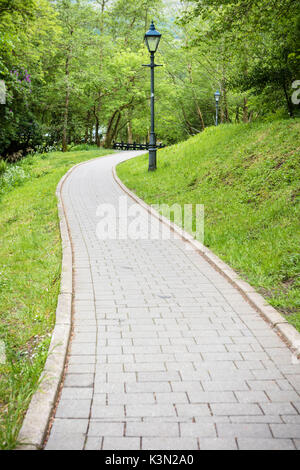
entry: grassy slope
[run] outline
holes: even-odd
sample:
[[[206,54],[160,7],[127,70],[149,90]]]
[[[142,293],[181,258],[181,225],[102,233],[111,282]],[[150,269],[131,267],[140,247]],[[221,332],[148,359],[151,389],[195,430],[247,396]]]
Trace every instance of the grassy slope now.
[[[58,182],[68,169],[79,162],[103,155],[110,151],[95,150],[89,151],[63,153],[59,152],[27,158],[20,165],[27,176],[21,184],[2,196],[0,203],[0,338],[5,344],[7,360],[5,364],[0,365],[0,449],[10,449],[15,446],[19,428],[32,394],[35,390],[45,361],[55,318],[55,312],[60,282],[61,249],[55,192]]]
[[[216,128],[209,128],[203,133],[184,142],[162,150],[158,154],[158,170],[153,173],[147,173],[147,156],[143,156],[118,165],[118,174],[125,184],[150,204],[159,203],[173,204],[200,203],[205,205],[205,244],[229,264],[264,295],[271,304],[287,315],[289,320],[300,330],[299,256],[300,123],[299,119],[274,122],[232,125],[223,125]]]

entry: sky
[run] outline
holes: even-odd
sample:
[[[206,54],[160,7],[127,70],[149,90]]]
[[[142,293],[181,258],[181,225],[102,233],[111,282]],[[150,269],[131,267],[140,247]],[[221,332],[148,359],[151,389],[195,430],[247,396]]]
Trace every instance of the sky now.
[[[181,5],[181,4],[180,0],[164,0],[165,8],[172,16],[177,14],[178,11],[180,11]]]

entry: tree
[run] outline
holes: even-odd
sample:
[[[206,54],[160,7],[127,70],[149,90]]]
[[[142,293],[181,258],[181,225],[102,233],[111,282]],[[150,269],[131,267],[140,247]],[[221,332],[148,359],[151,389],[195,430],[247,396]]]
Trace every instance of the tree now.
[[[225,80],[226,86],[235,91],[246,92],[250,95],[260,95],[263,101],[265,97],[267,88],[270,102],[270,93],[277,97],[277,102],[272,110],[278,109],[278,97],[282,108],[285,104],[291,117],[294,111],[290,98],[290,87],[299,72],[299,59],[297,51],[298,44],[295,40],[299,36],[300,10],[299,3],[294,0],[242,0],[238,2],[233,0],[207,0],[203,2],[199,0],[190,1],[181,21],[188,24],[198,19],[205,27],[205,31],[198,35],[198,39],[216,41],[218,45],[221,41],[228,42],[226,56],[229,51],[229,58]],[[244,94],[244,120],[247,120],[247,96]],[[280,95],[278,88],[282,90]]]

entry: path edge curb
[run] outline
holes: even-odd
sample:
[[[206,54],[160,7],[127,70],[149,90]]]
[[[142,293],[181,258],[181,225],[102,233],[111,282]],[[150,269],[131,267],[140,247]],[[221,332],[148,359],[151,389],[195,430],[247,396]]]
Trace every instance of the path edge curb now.
[[[81,162],[70,168],[62,177],[57,185],[55,194],[57,198],[57,203],[62,251],[61,274],[60,289],[55,316],[56,320],[51,339],[47,359],[39,380],[40,385],[32,397],[21,427],[18,437],[19,444],[15,450],[39,450],[43,448],[44,441],[47,434],[49,423],[56,403],[64,373],[65,365],[67,357],[72,327],[73,274],[73,262],[72,243],[67,219],[61,194],[62,189],[65,182],[70,175],[76,168],[99,158],[108,157],[115,153],[105,155]]]
[[[72,329],[73,274],[73,260],[72,243],[67,219],[61,194],[62,189],[65,182],[72,172],[78,167],[89,163],[100,158],[110,157],[118,152],[113,152],[78,163],[69,169],[62,177],[57,185],[55,194],[57,198],[57,203],[62,251],[60,290],[55,315],[55,324],[52,334],[47,358],[42,372],[39,379],[39,385],[31,400],[18,435],[18,444],[15,450],[41,450],[44,444],[52,414],[56,404],[64,374],[68,352]]]
[[[53,330],[47,358],[39,380],[40,384],[37,390],[32,397],[20,430],[18,438],[19,444],[15,450],[38,450],[42,448],[54,405],[55,405],[61,381],[63,376],[71,332],[72,320],[73,274],[73,260],[71,240],[66,216],[61,194],[64,183],[70,174],[80,164],[74,166],[66,172],[57,185],[56,192],[62,252],[60,289],[55,316],[55,325]]]
[[[239,277],[239,275],[208,248],[204,245],[195,239],[187,232],[165,217],[160,214],[131,191],[120,179],[117,174],[116,169],[117,165],[114,165],[112,169],[113,177],[116,182],[121,188],[126,193],[149,213],[176,232],[180,237],[191,245],[221,274],[234,286],[235,286],[252,307],[267,321],[290,348],[297,358],[300,354],[300,334],[292,324],[288,323],[286,319],[273,307],[267,302],[261,294],[257,293],[255,289],[248,283]]]
[[[18,437],[18,444],[15,450],[41,450],[44,444],[52,414],[56,404],[64,374],[72,328],[73,273],[73,260],[72,243],[67,219],[61,194],[62,189],[65,182],[72,172],[78,167],[89,163],[100,158],[109,157],[115,154],[115,153],[100,156],[79,163],[70,168],[62,177],[57,185],[55,194],[57,198],[57,203],[62,251],[61,273],[60,288],[55,316],[56,320],[52,335],[47,357],[44,368],[39,379],[40,384],[32,397],[24,418]]]
[[[24,418],[18,437],[18,444],[15,450],[41,450],[44,444],[52,414],[55,407],[61,384],[64,375],[72,329],[73,274],[73,261],[72,240],[70,235],[68,222],[65,211],[61,193],[64,183],[73,171],[80,166],[102,158],[109,157],[116,154],[114,153],[100,156],[79,163],[68,170],[59,181],[55,193],[57,200],[58,215],[62,250],[62,254],[60,288],[55,315],[55,323],[51,338],[48,354],[44,368],[39,379],[40,384],[32,397]]]

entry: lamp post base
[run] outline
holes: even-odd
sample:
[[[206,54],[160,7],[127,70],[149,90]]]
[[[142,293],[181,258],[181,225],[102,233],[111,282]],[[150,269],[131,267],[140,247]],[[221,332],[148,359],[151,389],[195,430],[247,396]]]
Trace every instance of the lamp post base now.
[[[156,136],[154,132],[151,132],[150,134],[149,149],[149,166],[148,171],[155,171],[157,167],[157,161],[156,157],[157,153],[156,142]],[[152,115],[153,116],[154,112]]]
[[[149,166],[148,171],[155,171],[156,169],[156,149],[149,149]]]

